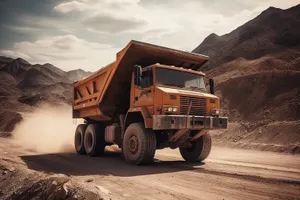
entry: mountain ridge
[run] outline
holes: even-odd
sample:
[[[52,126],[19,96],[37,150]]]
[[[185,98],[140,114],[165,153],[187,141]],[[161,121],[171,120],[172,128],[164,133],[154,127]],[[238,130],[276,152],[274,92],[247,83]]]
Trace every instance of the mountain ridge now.
[[[73,72],[77,74],[77,78],[82,78],[84,74],[84,76],[91,74],[93,72],[87,71],[82,70],[84,69],[77,69],[66,71],[63,70],[49,63],[41,64],[31,64],[27,61],[21,58],[12,59],[12,58],[4,56],[0,56],[0,71],[5,71],[13,76],[17,76],[23,73],[25,73],[31,70],[31,69],[38,70],[42,70],[45,72],[54,74],[58,74],[58,75],[69,79],[69,83],[71,81],[75,81],[73,77],[72,76]]]
[[[211,57],[210,66],[203,69],[205,70],[211,69],[216,66],[233,60],[240,57],[243,57],[247,59],[254,59],[272,53],[276,53],[289,48],[299,48],[300,40],[300,32],[299,28],[300,24],[299,16],[300,10],[300,4],[289,9],[283,10],[272,7],[269,8],[253,19],[229,33],[219,36],[217,34],[213,33],[203,40],[203,42],[194,49],[193,52],[207,55]],[[254,48],[258,49],[255,52]]]

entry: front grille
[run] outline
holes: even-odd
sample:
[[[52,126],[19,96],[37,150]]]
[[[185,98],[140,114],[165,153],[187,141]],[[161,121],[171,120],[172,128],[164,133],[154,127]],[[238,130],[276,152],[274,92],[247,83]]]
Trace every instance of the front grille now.
[[[185,96],[181,96],[180,99],[180,114],[185,115],[187,116],[189,108],[191,102],[192,104],[189,115],[195,115],[204,116],[207,114],[206,111],[206,100],[205,98],[201,98]]]

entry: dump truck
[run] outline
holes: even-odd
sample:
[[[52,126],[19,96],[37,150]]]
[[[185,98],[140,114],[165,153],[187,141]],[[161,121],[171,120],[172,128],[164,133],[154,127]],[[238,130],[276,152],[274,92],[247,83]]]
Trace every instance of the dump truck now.
[[[205,74],[199,71],[202,66],[208,63],[210,57],[202,55],[154,45],[137,41],[132,41],[123,49],[117,53],[115,61],[95,72],[87,78],[73,83],[73,118],[84,118],[84,124],[78,125],[75,134],[75,149],[78,154],[86,154],[90,156],[100,156],[104,154],[105,147],[109,145],[118,145],[126,162],[137,165],[151,163],[157,149],[170,148],[178,148],[183,159],[189,162],[199,162],[207,158],[211,150],[212,141],[209,130],[227,128],[228,118],[220,115],[220,99],[214,95],[214,80],[209,78],[207,87]]]

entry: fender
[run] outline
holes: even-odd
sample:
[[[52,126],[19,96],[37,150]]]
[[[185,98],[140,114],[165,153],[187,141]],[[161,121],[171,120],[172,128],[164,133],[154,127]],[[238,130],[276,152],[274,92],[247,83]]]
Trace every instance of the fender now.
[[[152,128],[153,124],[152,116],[149,113],[146,107],[137,107],[135,108],[130,108],[127,113],[125,119],[125,128],[126,128],[133,122],[143,122],[145,126],[145,128]],[[141,117],[138,117],[139,116]],[[143,119],[140,119],[141,118]]]

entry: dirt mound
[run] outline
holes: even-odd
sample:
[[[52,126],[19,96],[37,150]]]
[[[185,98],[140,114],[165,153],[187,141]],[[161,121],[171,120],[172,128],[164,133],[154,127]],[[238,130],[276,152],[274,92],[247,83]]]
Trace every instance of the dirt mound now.
[[[224,103],[224,107],[228,112],[231,121],[259,121],[270,122],[275,121],[296,120],[300,120],[300,72],[288,71],[267,71],[261,73],[242,76],[222,82],[217,86],[217,90],[220,90]]]
[[[300,121],[279,121],[275,122],[272,122],[268,124],[261,124],[260,122],[230,123],[229,128],[225,131],[220,131],[216,130],[211,132],[213,139],[214,144],[221,146],[234,147],[239,147],[245,149],[265,150],[270,151],[279,152],[283,152],[296,154],[300,154]]]
[[[273,70],[228,79],[222,82],[216,87],[218,95],[222,98],[222,107],[230,122],[229,129],[219,133],[214,139],[218,145],[225,146],[264,150],[280,152],[300,153],[300,72],[289,70],[275,71]]]
[[[223,64],[217,67],[210,70],[206,71],[207,76],[215,79],[217,84],[218,84],[227,80],[246,75],[255,74],[266,71],[300,71],[300,50],[286,50],[288,51],[278,53],[270,54],[260,58],[252,60],[248,60],[244,58],[239,58],[229,62]]]
[[[105,195],[100,192],[96,187],[92,188],[80,183],[72,181],[70,178],[64,175],[54,175],[50,176],[42,173],[35,172],[31,170],[26,169],[19,164],[19,165],[6,161],[2,160],[0,166],[0,199],[7,200],[16,200],[39,199],[47,199],[51,200],[58,199],[78,199],[76,200],[85,199],[93,199],[97,200],[104,199],[108,199]]]
[[[300,22],[300,5],[286,10],[282,10],[277,8],[271,7],[263,12],[254,19],[250,21],[228,34],[221,36],[214,34],[209,35],[194,51],[194,52],[207,55],[211,57],[211,64],[208,68],[213,68],[219,65],[236,59],[242,57],[248,59],[254,59],[259,58],[271,53],[281,52],[288,49],[299,48],[300,40],[300,28],[299,30]]]

